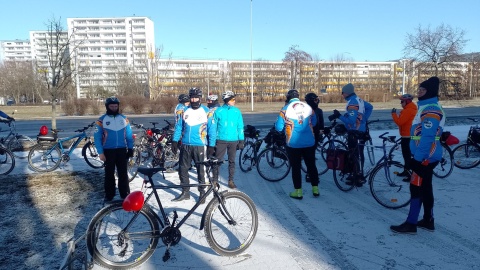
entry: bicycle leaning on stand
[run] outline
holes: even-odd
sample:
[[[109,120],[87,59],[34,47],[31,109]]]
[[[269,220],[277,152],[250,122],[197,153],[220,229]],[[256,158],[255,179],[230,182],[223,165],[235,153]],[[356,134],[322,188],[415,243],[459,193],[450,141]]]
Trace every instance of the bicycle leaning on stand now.
[[[0,142],[0,175],[6,175],[10,173],[14,168],[15,166],[15,158],[12,152],[8,149],[2,144]]]
[[[461,169],[468,169],[476,167],[480,164],[480,127],[477,123],[476,125],[470,127],[467,137],[466,142],[458,146],[453,150],[454,164],[457,167]],[[474,122],[478,122],[478,120],[473,118],[467,118]]]
[[[165,169],[161,167],[151,168],[139,167],[138,172],[147,176],[148,180],[144,179],[144,188],[152,192],[138,191],[130,193],[124,201],[117,201],[101,209],[91,220],[86,233],[87,248],[94,261],[107,268],[124,269],[135,267],[147,261],[153,254],[160,239],[167,247],[162,261],[167,261],[170,257],[169,248],[179,243],[182,237],[180,228],[211,193],[213,197],[205,208],[200,223],[199,229],[204,231],[207,242],[216,253],[223,256],[235,256],[245,251],[255,238],[258,226],[258,216],[254,202],[243,192],[230,190],[220,191],[220,186],[217,182],[204,184],[170,185],[156,184],[151,177],[158,172],[164,173]],[[161,201],[161,197],[156,190],[165,190],[204,186],[207,190],[181,220],[178,220],[177,210],[173,210],[173,217],[169,218]],[[209,160],[199,163],[206,166],[206,173],[209,178],[213,166],[217,166],[223,161],[213,160]],[[149,202],[154,196],[156,201],[155,209],[159,208],[160,216],[154,211]],[[142,195],[146,192],[146,198]]]
[[[37,142],[28,136],[19,134],[16,130],[16,123],[14,119],[6,120],[1,119],[0,122],[6,124],[9,128],[9,132],[7,136],[0,137],[0,143],[4,145],[4,147],[10,150],[13,155],[17,158],[23,159],[27,157],[29,151],[36,143]]]

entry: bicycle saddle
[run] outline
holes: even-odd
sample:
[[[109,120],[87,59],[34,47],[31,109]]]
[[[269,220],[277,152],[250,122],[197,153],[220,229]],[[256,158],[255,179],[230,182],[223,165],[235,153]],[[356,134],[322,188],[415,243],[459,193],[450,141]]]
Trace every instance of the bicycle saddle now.
[[[161,171],[165,171],[167,170],[163,167],[147,168],[149,167],[139,167],[137,171],[142,174],[144,174],[151,177],[154,174]]]

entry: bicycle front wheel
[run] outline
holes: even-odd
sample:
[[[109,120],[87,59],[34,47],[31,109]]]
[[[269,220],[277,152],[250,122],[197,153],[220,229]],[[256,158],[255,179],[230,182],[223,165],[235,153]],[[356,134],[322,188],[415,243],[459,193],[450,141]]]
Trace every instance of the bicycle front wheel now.
[[[28,161],[30,166],[34,171],[39,172],[48,172],[52,171],[56,169],[60,166],[61,160],[61,152],[57,144],[38,144],[33,146],[30,151],[28,155]]]
[[[159,230],[159,226],[154,214],[148,207],[144,207],[138,212],[127,212],[122,207],[122,202],[116,202],[100,210],[91,220],[87,230],[86,237],[87,249],[89,253],[95,261],[102,266],[109,269],[129,269],[140,265],[149,259],[154,252],[159,240],[158,236]]]
[[[28,157],[28,152],[36,143],[36,141],[27,136],[21,135],[16,135],[16,136],[9,140],[7,144],[7,147],[12,153],[16,158],[24,159]]]
[[[473,168],[479,165],[480,163],[480,148],[476,145],[470,144],[466,143],[468,144],[463,144],[456,147],[453,151],[454,165],[459,168],[462,169],[468,169]]]
[[[387,208],[396,209],[407,206],[410,202],[410,191],[409,187],[410,183],[409,181],[405,182],[403,180],[405,177],[397,175],[404,171],[404,166],[399,162],[392,161],[394,162],[389,162],[380,164],[375,167],[372,172],[369,179],[370,189],[371,193],[376,201],[381,205]]]
[[[452,172],[454,167],[452,150],[447,146],[442,145],[442,157],[437,166],[434,168],[433,173],[437,178],[445,178],[449,176]]]
[[[291,167],[286,152],[277,148],[272,147],[264,150],[258,155],[257,162],[257,170],[260,176],[265,180],[274,182],[279,181],[283,179],[287,176],[290,171]]]
[[[242,253],[250,246],[256,235],[258,227],[258,214],[254,202],[244,193],[237,191],[228,191],[220,194],[221,198],[221,202],[216,198],[212,199],[206,208],[205,227],[205,233],[206,239],[211,248],[218,254],[222,256],[234,256]]]
[[[251,170],[254,164],[255,154],[255,147],[253,143],[249,141],[247,142],[246,142],[244,147],[240,152],[238,159],[240,169],[244,172],[247,172]]]
[[[0,147],[0,175],[6,175],[8,174],[14,169],[15,165],[15,158],[11,151],[3,147]]]
[[[93,168],[103,168],[104,166],[104,162],[100,160],[99,155],[97,151],[93,142],[87,142],[82,149],[82,155],[89,166]]]

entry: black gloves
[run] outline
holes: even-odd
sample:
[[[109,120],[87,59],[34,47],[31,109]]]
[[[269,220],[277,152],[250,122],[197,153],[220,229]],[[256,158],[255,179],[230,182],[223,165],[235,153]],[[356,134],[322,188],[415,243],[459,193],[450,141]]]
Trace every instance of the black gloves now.
[[[336,110],[334,110],[332,115],[328,116],[329,121],[332,121],[340,117],[341,115],[339,111],[335,109]]]
[[[129,148],[127,151],[127,155],[126,156],[128,160],[130,158],[133,157],[134,151],[133,153],[133,149]]]
[[[244,140],[239,140],[237,146],[237,150],[240,150],[244,149]]]
[[[174,141],[172,141],[171,148],[171,149],[173,153],[174,154],[176,155],[178,151],[178,142]]]
[[[396,113],[396,108],[393,108],[391,111],[392,114]]]
[[[215,156],[215,147],[209,146],[207,148],[207,157],[208,159],[216,157]]]

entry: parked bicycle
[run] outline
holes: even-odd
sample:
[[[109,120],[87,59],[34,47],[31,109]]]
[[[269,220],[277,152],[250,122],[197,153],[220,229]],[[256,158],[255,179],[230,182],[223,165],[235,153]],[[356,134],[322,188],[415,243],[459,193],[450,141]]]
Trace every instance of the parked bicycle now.
[[[90,135],[91,131],[87,133],[87,131],[94,126],[95,122],[94,122],[83,128],[76,130],[78,134],[64,138],[58,139],[57,136],[63,130],[57,129],[52,129],[52,134],[47,134],[47,132],[40,132],[44,134],[37,137],[38,143],[34,146],[33,146],[28,154],[28,163],[33,170],[39,172],[49,172],[58,168],[63,160],[64,164],[70,160],[70,156],[83,139],[85,143],[82,149],[82,155],[87,164],[93,168],[103,168],[103,163],[99,158],[99,156]],[[64,149],[64,143],[73,140],[68,147]]]
[[[12,152],[8,149],[2,144],[0,142],[0,175],[6,175],[10,173],[14,168],[15,166],[15,158]]]
[[[372,146],[375,148],[382,149],[383,155],[373,168],[369,169],[363,176],[368,179],[370,190],[372,195],[378,203],[387,208],[395,209],[403,207],[409,204],[410,200],[409,182],[402,181],[404,177],[398,176],[399,173],[404,171],[404,164],[390,159],[387,153],[387,143],[395,143],[395,136],[386,136],[389,132],[385,132],[378,137],[382,140],[382,146]],[[328,161],[333,171],[333,176],[336,186],[341,190],[346,192],[351,190],[363,180],[355,176],[360,174],[360,168],[358,168],[359,160],[358,155],[352,154],[348,150],[337,148],[335,151],[332,158]]]
[[[157,184],[151,179],[156,172],[161,172],[163,178],[165,169],[160,167],[152,168],[141,167],[137,170],[148,177],[144,182],[145,191],[131,192],[124,201],[118,201],[101,209],[92,219],[88,227],[86,235],[87,248],[94,261],[106,268],[125,269],[139,266],[152,256],[160,239],[166,247],[162,261],[167,261],[170,257],[170,248],[180,242],[182,236],[180,229],[186,221],[209,195],[213,193],[213,197],[205,208],[200,224],[199,229],[204,231],[207,242],[216,253],[222,256],[235,256],[245,251],[255,238],[258,226],[258,214],[254,203],[245,193],[230,190],[220,191],[220,185],[216,183],[180,185],[164,185]],[[178,220],[177,210],[173,210],[173,218],[169,217],[162,203],[161,199],[165,194],[160,195],[156,190],[180,189],[186,187],[198,187],[203,186],[207,188],[205,194],[199,197],[195,204],[182,219]],[[212,166],[217,166],[223,161],[213,160],[208,160],[200,163],[206,166],[207,175],[210,176]],[[151,206],[150,200],[154,196],[158,205]],[[153,210],[159,208],[160,216]],[[149,194],[146,190],[150,190]]]
[[[477,123],[476,125],[470,127],[467,137],[466,142],[458,146],[453,150],[454,164],[457,167],[461,169],[470,169],[475,167],[480,164],[480,127]],[[479,121],[473,118],[466,118],[476,123]]]
[[[16,158],[22,159],[26,158],[28,154],[28,150],[36,144],[36,141],[28,136],[19,134],[16,130],[16,123],[14,119],[9,120],[5,120],[1,119],[0,122],[6,124],[9,128],[9,134],[3,137],[0,137],[0,143],[4,145],[5,148],[9,149]],[[0,129],[0,132],[4,132],[4,131]]]

